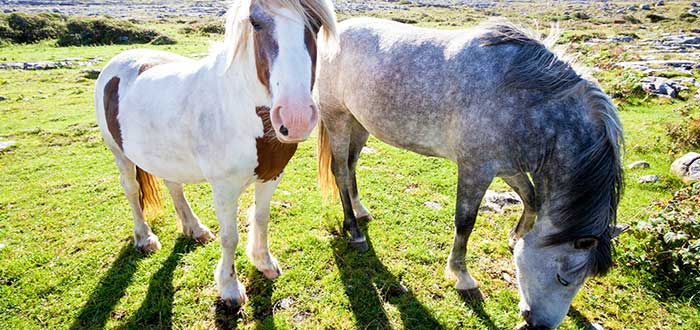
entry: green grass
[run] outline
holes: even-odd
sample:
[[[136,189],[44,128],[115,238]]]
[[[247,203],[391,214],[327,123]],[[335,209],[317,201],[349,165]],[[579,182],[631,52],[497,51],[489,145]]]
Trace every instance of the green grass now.
[[[0,153],[0,265],[0,329],[79,328],[226,328],[236,325],[243,329],[308,328],[509,329],[520,321],[517,308],[518,296],[514,283],[506,281],[504,275],[515,278],[506,236],[519,217],[520,208],[501,214],[480,213],[469,247],[468,265],[487,296],[483,304],[466,303],[444,277],[444,266],[451,246],[456,167],[448,161],[424,157],[385,145],[372,137],[368,144],[378,152],[362,155],[358,171],[360,191],[375,220],[364,225],[372,250],[362,255],[350,249],[337,231],[343,216],[338,205],[323,205],[316,185],[315,142],[302,143],[273,199],[270,239],[271,252],[278,258],[284,273],[274,283],[261,277],[244,255],[247,208],[253,203],[251,190],[242,196],[239,226],[242,236],[237,253],[238,274],[246,286],[250,301],[237,316],[217,307],[213,270],[220,254],[218,241],[202,246],[182,238],[176,228],[172,203],[166,198],[166,210],[151,222],[164,247],[152,255],[139,255],[132,246],[132,221],[112,157],[101,140],[95,123],[92,101],[93,80],[85,79],[78,68],[47,71],[0,71],[0,94],[9,100],[0,101],[0,137],[17,141],[17,146]],[[648,287],[645,271],[620,264],[608,276],[589,280],[575,300],[561,329],[583,329],[585,320],[601,323],[608,329],[700,329],[699,304],[661,294]],[[650,169],[626,172],[627,188],[619,213],[620,222],[634,224],[648,216],[651,201],[666,198],[681,184],[669,174],[669,144],[664,133],[664,122],[681,120],[673,110],[679,103],[646,102],[641,105],[626,106],[619,112],[626,129],[627,149],[625,164],[642,158],[652,164]],[[131,46],[72,47],[56,48],[50,41],[32,45],[1,46],[1,61],[55,60],[70,57],[101,57],[106,60]],[[158,24],[158,29],[179,39],[176,46],[151,47],[189,55],[206,52],[208,37],[179,35],[177,23]],[[195,212],[214,232],[218,232],[208,185],[191,185],[185,190]],[[662,179],[660,183],[644,186],[637,183],[638,176],[657,173]],[[632,237],[622,236],[619,250],[636,243]],[[427,201],[439,202],[444,208],[435,211],[422,205]],[[498,179],[491,189],[506,190],[506,186]],[[466,25],[470,12],[455,15]]]

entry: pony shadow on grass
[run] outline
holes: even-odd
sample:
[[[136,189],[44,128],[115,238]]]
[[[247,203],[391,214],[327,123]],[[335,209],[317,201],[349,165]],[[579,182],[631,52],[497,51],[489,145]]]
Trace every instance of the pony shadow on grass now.
[[[70,329],[97,329],[104,328],[109,318],[118,317],[113,315],[113,309],[124,295],[138,267],[138,262],[149,255],[138,252],[131,242],[123,247],[109,270],[100,281],[97,287],[90,296],[72,325]],[[133,329],[141,329],[149,327],[163,328],[168,329],[172,327],[172,306],[174,290],[172,284],[173,273],[183,255],[193,250],[196,244],[193,240],[179,237],[170,254],[150,280],[147,294],[138,311],[120,328]]]
[[[70,329],[99,329],[104,327],[108,319],[112,317],[112,313],[115,306],[124,295],[127,288],[132,280],[133,276],[137,269],[139,261],[146,256],[138,252],[134,247],[132,242],[128,242],[121,249],[116,259],[90,296],[72,325]]]
[[[151,278],[146,296],[137,312],[130,317],[129,320],[119,329],[142,329],[149,328],[168,329],[172,329],[172,310],[174,297],[173,278],[173,274],[182,257],[186,254],[194,250],[197,244],[194,240],[180,236],[177,240],[169,256],[162,264],[160,268]]]
[[[475,314],[482,322],[483,326],[488,329],[499,329],[493,322],[490,316],[486,312],[484,308],[484,301],[480,299],[475,299],[467,294],[460,294],[460,296],[464,302],[465,306],[472,310]]]
[[[404,329],[436,329],[443,327],[423,305],[419,302],[411,291],[401,284],[399,280],[390,272],[386,268],[377,257],[369,236],[367,235],[368,251],[360,253],[349,247],[344,235],[338,235],[332,243],[336,263],[354,314],[356,319],[356,329],[391,329],[391,323],[384,309],[384,303],[388,302],[399,310]],[[361,224],[362,231],[367,233],[367,224]]]

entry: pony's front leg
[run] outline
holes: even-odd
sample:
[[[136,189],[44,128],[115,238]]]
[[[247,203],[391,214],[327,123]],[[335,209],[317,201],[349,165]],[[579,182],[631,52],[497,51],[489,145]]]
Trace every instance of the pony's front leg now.
[[[254,213],[249,214],[249,220],[250,226],[248,235],[247,254],[249,258],[260,272],[262,272],[267,279],[276,279],[281,273],[277,260],[270,254],[268,246],[268,224],[270,213],[270,205],[273,194],[281,178],[281,174],[278,178],[272,181],[255,183],[255,198]]]
[[[533,228],[533,226],[536,219],[536,215],[539,209],[539,204],[537,200],[534,187],[526,173],[520,173],[513,176],[505,176],[501,178],[520,196],[524,206],[524,209],[520,219],[515,227],[511,231],[508,236],[510,249],[513,250],[517,241]]]
[[[223,182],[212,183],[212,190],[215,209],[220,228],[219,236],[221,241],[222,253],[221,258],[215,270],[215,277],[219,292],[224,303],[230,306],[236,307],[243,304],[247,299],[244,287],[237,278],[235,264],[235,253],[238,242],[239,236],[237,228],[237,219],[238,199],[240,194],[245,187],[245,179],[230,179]]]
[[[467,249],[467,244],[475,223],[479,207],[484,194],[492,180],[494,176],[488,171],[470,167],[466,164],[459,164],[458,185],[455,218],[455,233],[453,246],[447,262],[446,275],[456,279],[457,281],[455,286],[457,290],[473,299],[484,299],[478,287],[478,282],[472,277],[467,268],[465,261]]]

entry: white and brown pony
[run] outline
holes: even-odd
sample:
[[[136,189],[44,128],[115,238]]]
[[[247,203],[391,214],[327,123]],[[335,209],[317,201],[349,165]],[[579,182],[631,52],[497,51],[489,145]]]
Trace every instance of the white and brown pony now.
[[[238,197],[249,184],[255,182],[255,212],[251,224],[247,251],[250,259],[267,278],[276,278],[280,273],[277,261],[268,251],[267,234],[270,201],[285,166],[294,153],[298,142],[304,141],[317,123],[318,112],[310,94],[315,77],[316,37],[320,30],[325,41],[335,40],[335,17],[331,0],[240,0],[230,9],[227,17],[225,44],[216,46],[207,58],[197,61],[169,53],[149,50],[131,50],[114,57],[102,71],[96,83],[95,104],[97,119],[105,142],[114,155],[120,174],[120,179],[133,213],[135,246],[145,252],[159,250],[160,243],[144,220],[143,207],[160,205],[157,177],[163,178],[173,200],[183,234],[199,241],[210,241],[215,237],[192,211],[183,193],[183,184],[207,181],[211,184],[215,209],[220,228],[222,255],[214,274],[223,302],[234,305],[246,302],[245,288],[237,279],[235,268],[235,250],[238,242],[237,221]]]

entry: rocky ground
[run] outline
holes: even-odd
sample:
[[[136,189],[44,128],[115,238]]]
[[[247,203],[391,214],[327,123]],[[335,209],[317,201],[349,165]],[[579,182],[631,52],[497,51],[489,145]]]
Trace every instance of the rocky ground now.
[[[0,0],[0,11],[7,13],[16,11],[25,12],[53,12],[76,16],[94,16],[105,15],[122,18],[145,17],[155,17],[159,18],[170,17],[223,15],[230,0],[205,0],[201,1],[183,0],[62,0]],[[489,8],[517,3],[546,3],[550,1],[538,0],[503,1],[455,0],[389,0],[385,1],[367,0],[335,0],[336,9],[341,12],[359,12],[377,10],[408,10],[410,6],[420,6],[445,8],[466,6],[476,8]],[[597,1],[573,0],[567,2],[575,4],[587,4],[593,3]]]

